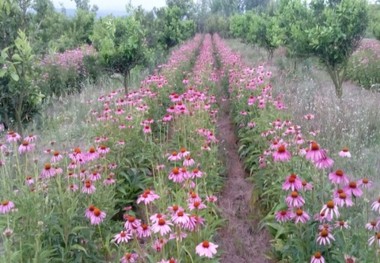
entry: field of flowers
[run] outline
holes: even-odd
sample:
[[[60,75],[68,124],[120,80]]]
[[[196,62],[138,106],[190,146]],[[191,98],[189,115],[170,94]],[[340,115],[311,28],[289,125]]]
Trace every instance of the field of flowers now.
[[[222,150],[218,138],[217,118],[220,107],[216,100],[226,93],[232,105],[231,113],[239,141],[239,154],[251,176],[254,186],[251,202],[264,215],[262,226],[268,228],[272,236],[271,257],[282,262],[378,262],[380,199],[374,199],[373,179],[371,174],[356,175],[349,169],[351,157],[350,148],[330,149],[321,144],[313,123],[315,115],[305,112],[307,123],[301,127],[286,109],[282,95],[274,96],[271,81],[272,73],[263,66],[247,67],[237,53],[233,52],[218,35],[197,35],[192,39],[173,51],[166,64],[159,66],[153,74],[146,77],[137,88],[125,94],[123,89],[117,88],[80,102],[75,107],[89,109],[79,122],[87,129],[78,130],[72,142],[65,139],[49,141],[55,134],[33,133],[22,136],[14,131],[0,131],[0,173],[1,177],[0,214],[0,262],[7,262],[219,262],[224,249],[215,242],[218,230],[227,224],[221,215],[218,200],[223,184],[225,169]]]

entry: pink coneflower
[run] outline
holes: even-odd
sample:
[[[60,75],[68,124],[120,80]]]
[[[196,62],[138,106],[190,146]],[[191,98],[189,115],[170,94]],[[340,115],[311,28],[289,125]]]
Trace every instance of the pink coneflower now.
[[[349,183],[349,179],[348,178],[344,172],[344,171],[340,169],[336,170],[336,171],[329,174],[329,179],[332,183],[336,184],[340,184],[347,185]]]
[[[320,159],[316,161],[314,161],[314,165],[319,169],[325,169],[330,168],[334,165],[334,161],[330,158],[328,156],[325,150],[321,150],[321,152],[322,154]]]
[[[320,148],[318,144],[317,143],[313,141],[312,143],[311,141],[310,147],[307,152],[305,157],[308,161],[309,160],[313,162],[316,162],[322,158],[324,153]]]
[[[191,174],[187,171],[186,167],[183,167],[179,169],[180,176],[186,180],[191,178]]]
[[[347,208],[348,207],[353,206],[353,203],[350,196],[344,191],[342,189],[338,189],[338,191],[337,196],[336,194],[333,201],[337,204],[335,205],[342,207],[343,207],[345,204]]]
[[[146,205],[152,202],[157,199],[159,199],[159,196],[153,191],[148,189],[144,191],[143,194],[141,194],[137,200],[137,204],[141,203],[139,202],[144,202],[145,206]]]
[[[339,213],[338,208],[334,202],[335,201],[329,200],[323,207],[321,211],[321,213],[325,213],[328,217],[333,218],[334,218],[334,214],[337,217],[339,217]]]
[[[204,225],[204,218],[201,217],[197,215],[193,214],[190,217],[189,223],[184,227],[190,231],[196,231],[200,226]]]
[[[206,201],[211,203],[215,203],[218,199],[216,196],[210,195],[212,196],[207,196],[206,199]]]
[[[19,146],[18,150],[20,154],[21,154],[33,151],[35,145],[28,142],[29,141],[24,140],[20,146]]]
[[[195,210],[201,210],[207,208],[207,206],[203,203],[200,201],[197,201],[193,202],[189,202],[188,207],[190,211]]]
[[[154,233],[158,233],[158,231],[161,235],[162,236],[166,235],[166,234],[171,232],[171,230],[170,226],[172,225],[171,223],[166,221],[165,219],[161,218],[158,221],[152,225],[152,230]]]
[[[275,162],[286,162],[290,160],[291,159],[291,155],[289,151],[286,150],[286,146],[283,144],[281,144],[277,149],[277,151],[272,154],[274,155],[272,155]]]
[[[181,156],[175,151],[174,150],[168,158],[169,161],[177,161],[181,160]]]
[[[341,230],[345,229],[349,229],[350,227],[347,221],[341,220],[340,221],[336,221],[335,226],[334,224],[335,228],[339,228]]]
[[[218,245],[216,245],[206,240],[196,246],[196,253],[200,256],[204,256],[208,258],[213,258],[214,254],[216,254],[217,253],[216,248],[218,248]]]
[[[92,225],[99,225],[105,219],[106,215],[106,213],[95,207],[93,212],[90,216],[90,221]]]
[[[99,158],[99,152],[94,148],[96,147],[90,147],[86,155],[86,159],[90,161],[91,161],[95,160]]]
[[[196,163],[195,162],[191,157],[189,154],[188,156],[186,156],[183,162],[183,166],[188,167],[188,166],[192,166]]]
[[[91,218],[91,216],[93,213],[96,207],[94,205],[90,205],[85,211],[85,217],[89,219]]]
[[[85,182],[82,188],[82,193],[91,194],[95,192],[96,191],[96,187],[93,184],[91,180],[85,180]]]
[[[365,225],[365,228],[370,231],[375,231],[379,230],[378,226],[378,222],[373,220],[369,222]]]
[[[350,153],[348,148],[346,147],[345,147],[339,152],[339,156],[345,158],[343,157],[350,158],[351,158],[351,153]]]
[[[123,243],[128,243],[129,240],[133,238],[132,237],[131,233],[123,230],[123,231],[119,232],[121,233],[116,234],[112,240],[114,242],[118,244]]]
[[[72,192],[75,192],[79,190],[79,189],[78,185],[74,184],[71,184],[68,186],[68,190]]]
[[[303,180],[302,183],[302,189],[305,191],[309,191],[313,189],[313,185],[309,182],[308,182],[305,180]]]
[[[295,215],[294,217],[295,223],[301,222],[302,223],[306,223],[310,218],[310,217],[305,211],[300,208],[299,208],[295,211]]]
[[[332,234],[331,234],[327,228],[323,228],[319,233],[319,234],[317,238],[317,242],[320,246],[321,245],[331,244],[331,240],[334,240],[335,242],[335,239]]]
[[[25,184],[28,186],[30,186],[34,184],[34,180],[33,177],[29,176],[27,176],[25,180]]]
[[[295,215],[294,214],[291,210],[287,209],[289,210],[283,210],[276,212],[275,217],[278,222],[280,222],[284,223],[293,219]]]
[[[372,203],[371,208],[373,211],[380,213],[380,196],[377,200]]]
[[[110,152],[110,148],[105,145],[100,145],[97,150],[99,154],[104,155]]]
[[[55,168],[51,166],[51,164],[50,163],[46,163],[44,166],[44,168],[41,173],[41,175],[40,173],[41,178],[48,178],[53,177],[56,173]]]
[[[201,178],[203,176],[203,172],[202,172],[197,168],[193,169],[193,170],[191,174],[191,178]]]
[[[170,122],[172,120],[173,116],[169,114],[167,114],[163,117],[162,121],[165,122]]]
[[[120,263],[134,263],[138,262],[138,256],[139,258],[138,254],[134,253],[125,253],[123,257],[120,259]]]
[[[188,201],[187,199],[188,203],[192,203],[197,201],[201,202],[202,201],[198,194],[196,192],[190,191]]]
[[[124,226],[125,229],[131,231],[135,231],[141,224],[141,220],[131,215],[125,215],[126,219]]]
[[[363,188],[370,188],[372,186],[373,182],[374,181],[372,181],[367,178],[363,178],[358,181],[358,186],[362,187]]]
[[[115,178],[114,180],[114,175],[112,172],[103,182],[103,184],[108,186],[111,185],[115,184],[116,182]]]
[[[97,180],[101,179],[101,174],[96,170],[94,170],[91,174],[90,172],[89,179],[89,180],[93,181],[97,181]]]
[[[344,190],[349,194],[353,195],[355,197],[360,197],[363,193],[363,192],[359,187],[358,189],[358,185],[356,181],[350,181],[348,185],[346,186]]]
[[[0,143],[0,152],[1,152],[5,153],[7,150],[7,146],[4,144]]]
[[[181,147],[181,148],[178,154],[179,154],[179,156],[183,158],[189,155],[190,155],[190,153],[185,147]]]
[[[299,195],[297,191],[292,191],[290,195],[286,197],[285,201],[289,207],[297,207],[297,208],[301,207],[305,204],[305,200]]]
[[[357,258],[354,257],[349,255],[344,255],[345,263],[355,263],[357,259]]]
[[[368,242],[369,246],[370,246],[374,244],[378,246],[380,246],[380,232],[376,232],[373,236],[369,238]]]
[[[13,202],[8,200],[5,200],[0,203],[0,214],[6,214],[10,212],[15,206]]]
[[[164,259],[157,263],[178,263],[180,262],[175,259],[176,258],[171,258],[168,260],[164,260]]]
[[[174,214],[172,216],[172,221],[175,225],[176,224],[184,225],[188,223],[190,219],[189,214],[185,213],[183,210],[179,210]]]
[[[11,131],[9,131],[6,136],[6,141],[10,143],[19,141],[20,139],[21,141],[21,137],[18,133]]]
[[[185,180],[182,175],[182,173],[180,173],[180,169],[176,167],[174,167],[168,177],[169,179],[170,180],[171,180],[176,183],[181,183]]]
[[[150,221],[151,219],[152,223],[156,223],[159,219],[164,218],[162,219],[166,219],[166,215],[160,214],[161,213],[157,213],[150,216]],[[180,209],[183,210],[183,208],[178,207],[180,206],[174,205],[173,206],[173,208],[172,208],[170,207],[169,206],[168,211],[170,208],[170,210],[173,214]],[[175,208],[175,212],[174,209],[173,210],[174,207]]]
[[[314,115],[309,113],[309,114],[304,115],[304,118],[307,120],[312,120],[316,117]]]
[[[157,252],[161,252],[163,247],[167,242],[167,240],[162,238],[158,238],[160,239],[155,240],[152,246],[153,249]]]
[[[147,224],[143,223],[137,228],[137,234],[139,238],[143,238],[151,236],[151,229]]]
[[[35,142],[37,140],[37,136],[35,135],[30,134],[29,136],[28,134],[28,136],[24,138],[24,141],[30,142],[28,143]]]
[[[152,131],[150,125],[145,125],[143,128],[143,132],[144,134],[148,134],[152,133]]]
[[[51,161],[52,163],[56,163],[60,161],[63,157],[60,153],[59,151],[54,151],[53,154],[52,158],[51,156]]]
[[[325,260],[321,253],[322,252],[317,251],[319,252],[315,252],[311,259],[310,263],[325,263]]]
[[[302,189],[302,182],[299,177],[295,174],[292,174],[288,176],[282,186],[282,189],[288,191],[286,190],[297,191],[301,189]]]

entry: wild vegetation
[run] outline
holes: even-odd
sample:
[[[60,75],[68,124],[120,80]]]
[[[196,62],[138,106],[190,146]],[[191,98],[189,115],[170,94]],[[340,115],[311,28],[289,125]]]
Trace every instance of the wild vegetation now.
[[[266,0],[202,1],[168,0],[166,6],[148,11],[128,5],[124,16],[97,17],[97,7],[84,0],[76,0],[77,9],[73,17],[57,11],[50,0],[20,1],[0,0],[0,201],[0,262],[170,262],[270,262],[379,262],[380,231],[378,186],[380,131],[379,55],[378,28],[378,5],[361,0],[314,0],[308,3],[298,0]]]

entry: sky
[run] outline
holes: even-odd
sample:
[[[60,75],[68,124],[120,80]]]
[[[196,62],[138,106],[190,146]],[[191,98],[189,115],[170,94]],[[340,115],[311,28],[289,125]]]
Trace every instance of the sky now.
[[[90,0],[90,5],[97,5],[101,11],[107,10],[124,11],[126,6],[129,1],[130,0]],[[166,5],[164,0],[131,0],[132,4],[132,5],[136,7],[140,5],[145,9],[150,11],[153,7],[161,7]],[[75,8],[75,1],[71,0],[52,0],[53,3],[56,8],[59,8],[61,3],[62,3],[65,8]]]

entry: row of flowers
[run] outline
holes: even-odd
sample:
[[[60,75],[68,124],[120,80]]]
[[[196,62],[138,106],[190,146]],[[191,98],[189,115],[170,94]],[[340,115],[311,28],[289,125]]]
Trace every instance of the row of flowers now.
[[[251,172],[255,185],[255,191],[259,198],[261,207],[266,215],[263,221],[273,235],[273,257],[294,262],[309,262],[313,263],[334,262],[376,262],[380,241],[379,229],[380,225],[379,216],[380,200],[374,198],[373,185],[369,175],[361,175],[349,165],[351,155],[348,147],[331,151],[318,144],[318,132],[310,128],[316,120],[311,112],[303,116],[312,124],[307,127],[301,127],[292,121],[280,96],[274,96],[275,92],[270,83],[271,72],[260,66],[249,68],[242,61],[238,54],[234,53],[219,38],[217,42],[221,60],[226,67],[231,96],[239,99],[234,101],[234,117],[241,145],[240,150],[241,157],[245,160],[246,168]],[[368,199],[375,199],[371,203]]]

